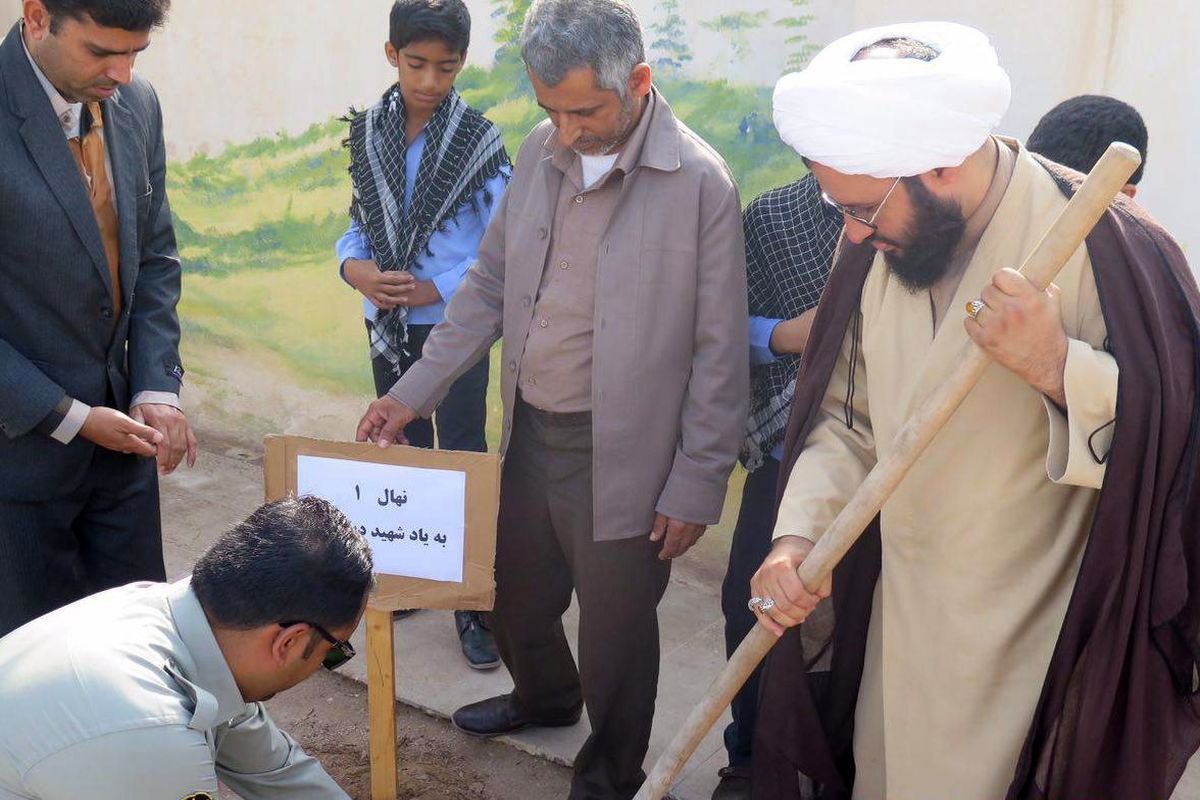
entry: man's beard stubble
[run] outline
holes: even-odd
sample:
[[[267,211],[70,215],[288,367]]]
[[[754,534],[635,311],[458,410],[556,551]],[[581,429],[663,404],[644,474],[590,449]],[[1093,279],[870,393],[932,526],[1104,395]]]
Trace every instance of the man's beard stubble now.
[[[616,133],[613,137],[606,139],[589,137],[580,142],[578,140],[572,148],[582,155],[595,156],[607,156],[620,149],[630,138],[635,127],[633,122],[634,110],[634,101],[630,99],[623,102],[621,115],[618,120]]]
[[[953,254],[965,235],[966,221],[959,202],[939,198],[927,189],[918,178],[904,178],[905,183],[913,211],[913,219],[909,229],[909,241],[903,245],[901,254],[885,253],[885,259],[890,271],[911,294],[926,290],[937,284],[948,271]]]

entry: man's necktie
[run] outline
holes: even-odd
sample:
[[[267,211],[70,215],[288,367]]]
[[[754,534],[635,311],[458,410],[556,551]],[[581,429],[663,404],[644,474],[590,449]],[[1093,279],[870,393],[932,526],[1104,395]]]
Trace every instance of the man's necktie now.
[[[92,101],[86,106],[92,122],[82,138],[74,137],[67,140],[88,188],[90,201],[98,224],[104,248],[113,290],[113,320],[119,319],[122,295],[119,274],[119,231],[117,213],[113,202],[110,179],[107,171],[104,140],[102,135],[103,119],[100,104]]]

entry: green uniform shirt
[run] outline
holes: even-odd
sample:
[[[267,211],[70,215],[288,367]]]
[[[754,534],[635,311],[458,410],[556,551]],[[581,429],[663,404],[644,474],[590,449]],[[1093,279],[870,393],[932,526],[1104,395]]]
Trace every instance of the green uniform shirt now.
[[[138,583],[93,595],[26,624],[0,641],[0,800],[74,800],[85,797],[97,800],[216,798],[218,778],[248,800],[348,800],[318,762],[305,754],[291,737],[277,728],[261,704],[244,702],[188,579],[170,584]]]

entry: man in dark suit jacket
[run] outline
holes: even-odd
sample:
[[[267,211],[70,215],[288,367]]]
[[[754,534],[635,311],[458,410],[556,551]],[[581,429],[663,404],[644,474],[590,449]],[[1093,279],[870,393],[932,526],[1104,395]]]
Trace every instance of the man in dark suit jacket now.
[[[176,305],[180,294],[180,265],[164,183],[165,158],[160,107],[151,85],[133,77],[133,63],[165,16],[170,0],[24,0],[22,18],[0,45],[0,305],[0,636],[41,614],[93,592],[135,580],[164,580],[157,476],[196,456],[196,441],[178,404],[182,379]]]

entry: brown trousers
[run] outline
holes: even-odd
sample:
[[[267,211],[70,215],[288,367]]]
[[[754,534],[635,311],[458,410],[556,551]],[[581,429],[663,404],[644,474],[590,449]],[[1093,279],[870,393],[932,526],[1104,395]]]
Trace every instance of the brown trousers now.
[[[634,797],[644,778],[642,768],[651,732],[659,670],[659,638],[657,608],[669,580],[670,562],[656,558],[662,543],[651,543],[647,535],[618,541],[593,542],[592,437],[590,414],[549,414],[517,401],[513,432],[503,467],[496,565],[497,597],[493,618],[500,654],[514,681],[514,702],[521,711],[534,716],[562,715],[585,704],[592,731],[575,760],[570,800],[623,800]],[[578,669],[569,648],[561,620],[575,590],[580,612]]]

